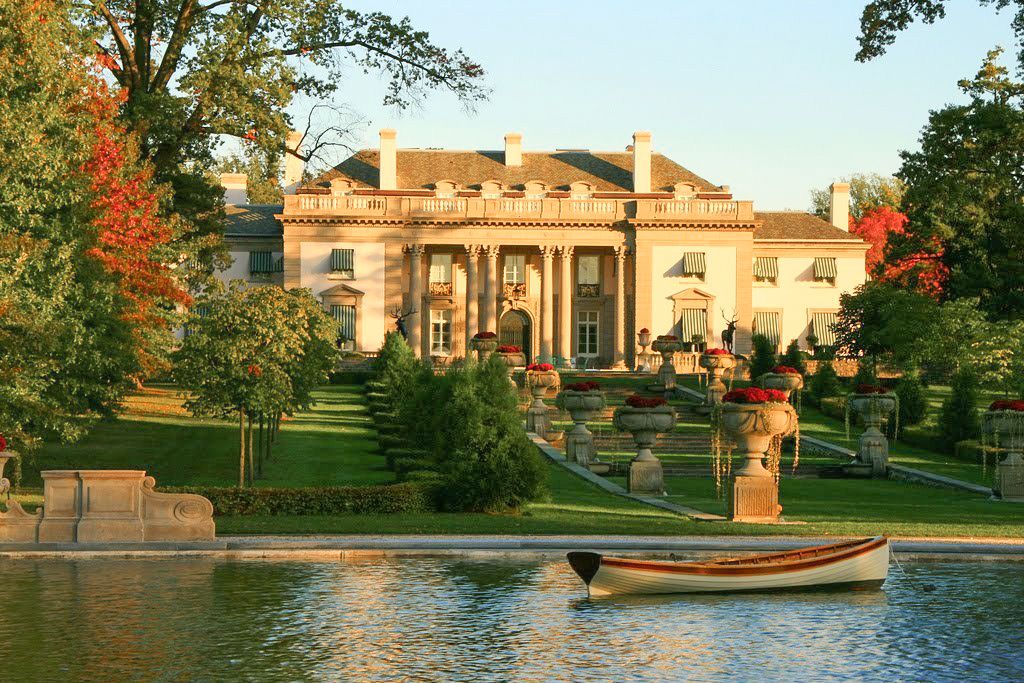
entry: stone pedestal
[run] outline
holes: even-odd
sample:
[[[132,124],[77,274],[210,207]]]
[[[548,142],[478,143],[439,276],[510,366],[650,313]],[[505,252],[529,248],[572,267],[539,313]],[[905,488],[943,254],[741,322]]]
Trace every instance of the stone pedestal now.
[[[663,361],[658,373],[658,384],[667,392],[675,391],[676,386],[676,371],[673,364],[671,353],[667,355],[662,353]]]
[[[527,411],[527,431],[535,433],[542,438],[546,438],[550,430],[551,423],[549,415],[549,410],[541,398],[534,394],[533,401]]]
[[[756,476],[735,476],[733,485],[729,516],[732,521],[740,522],[767,523],[776,522],[781,511],[781,507],[778,502],[778,485],[770,474],[766,477]]]
[[[592,434],[586,426],[587,421],[592,418],[595,412],[602,410],[606,404],[603,394],[595,390],[583,391],[567,389],[558,395],[558,406],[568,411],[574,424],[573,428],[566,434],[566,456],[568,460],[586,466],[592,461],[596,460],[597,456]]]
[[[627,479],[627,488],[630,493],[654,495],[661,495],[665,493],[662,463],[652,455],[650,460],[633,459],[630,464]]]
[[[81,512],[81,491],[77,471],[67,470],[63,471],[47,471],[42,473],[44,488],[44,502],[43,515],[39,527],[38,539],[40,543],[53,542],[75,542],[77,538],[77,527]]]
[[[859,439],[857,457],[859,462],[871,465],[873,477],[884,478],[887,472],[888,458],[888,441],[880,429],[885,418],[897,408],[897,400],[894,394],[854,394],[849,397],[850,407],[863,419],[866,429]]]
[[[728,389],[722,379],[725,370],[735,367],[736,361],[734,356],[727,354],[715,354],[703,353],[699,361],[700,366],[708,370],[709,376],[704,405],[705,409],[709,409],[722,403],[722,399]]]
[[[1008,502],[1024,502],[1024,458],[1021,453],[1013,452],[1005,457],[1003,461],[998,464],[998,474],[999,490],[1001,499]]]
[[[593,440],[593,435],[586,427],[584,423],[575,423],[573,429],[568,432],[566,436],[566,456],[569,461],[585,465],[596,459],[596,449]]]
[[[745,459],[742,468],[735,472],[730,503],[729,517],[733,522],[772,523],[777,521],[782,509],[778,502],[778,483],[772,473],[765,469],[762,460],[771,443],[773,437],[787,435],[794,432],[797,422],[795,410],[787,403],[738,404],[734,403],[724,403],[722,409],[721,418],[722,430],[735,441],[738,451]]]
[[[627,487],[630,493],[657,495],[665,494],[662,464],[653,454],[651,449],[656,442],[657,434],[672,431],[676,424],[676,415],[674,409],[667,405],[663,405],[651,408],[638,408],[627,405],[616,409],[613,419],[613,423],[617,429],[631,432],[638,450],[636,457],[631,461],[628,474]]]

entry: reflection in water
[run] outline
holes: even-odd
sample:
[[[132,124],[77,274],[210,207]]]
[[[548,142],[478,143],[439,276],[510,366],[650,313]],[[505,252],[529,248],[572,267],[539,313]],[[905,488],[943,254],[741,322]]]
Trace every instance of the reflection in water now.
[[[585,599],[582,585],[564,562],[486,561],[376,558],[349,563],[228,562],[209,560],[0,560],[0,597],[5,603],[0,621],[0,671],[13,680],[515,680],[810,680],[833,679],[886,680],[1021,680],[1024,666],[1017,657],[1024,644],[1019,608],[1024,598],[1018,567],[1011,564],[922,564],[906,568],[917,582],[936,585],[935,592],[920,593],[896,571],[882,592],[618,597],[595,600]]]

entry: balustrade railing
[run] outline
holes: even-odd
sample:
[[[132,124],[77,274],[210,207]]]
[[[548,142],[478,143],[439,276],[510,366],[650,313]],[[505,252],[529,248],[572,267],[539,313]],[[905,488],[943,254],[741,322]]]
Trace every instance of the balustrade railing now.
[[[600,285],[596,284],[577,284],[577,296],[583,298],[592,298],[600,296]]]

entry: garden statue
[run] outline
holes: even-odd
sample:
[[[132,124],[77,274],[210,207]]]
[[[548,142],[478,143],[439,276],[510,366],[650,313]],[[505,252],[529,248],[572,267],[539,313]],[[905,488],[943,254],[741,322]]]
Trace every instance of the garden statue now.
[[[641,348],[636,369],[637,373],[649,373],[651,370],[650,364],[647,358],[647,348],[651,343],[651,335],[648,328],[642,328],[638,334],[638,344]]]
[[[722,331],[721,335],[723,347],[731,354],[733,353],[735,333],[738,320],[734,312],[733,318],[731,319],[726,318],[722,310],[723,318],[727,323],[727,328]]]
[[[846,412],[847,429],[849,424],[849,414],[851,410],[860,416],[866,428],[859,440],[857,457],[860,462],[872,467],[872,476],[885,477],[887,472],[888,458],[888,441],[880,429],[883,422],[895,411],[897,416],[896,430],[898,430],[898,413],[899,403],[897,395],[884,387],[865,384],[857,385],[854,393],[848,396]]]
[[[676,426],[676,412],[663,398],[634,395],[626,399],[625,405],[616,409],[614,413],[613,424],[617,429],[631,433],[638,450],[630,465],[627,478],[628,492],[652,495],[663,495],[665,491],[663,469],[661,462],[651,451],[658,433],[671,432]]]
[[[995,488],[1002,500],[1012,502],[1024,502],[1024,400],[997,400],[991,404],[988,411],[983,414],[983,424],[986,443],[991,441],[995,446],[1006,448],[1008,452],[1002,461],[997,464],[997,476]]]
[[[673,361],[674,354],[682,349],[682,345],[675,335],[659,335],[652,345],[653,350],[661,355],[662,363],[658,373],[659,381],[658,389],[668,393],[674,392],[676,386],[676,372]]]
[[[566,436],[566,454],[567,460],[586,466],[597,458],[592,433],[586,428],[586,423],[598,411],[602,410],[606,405],[604,396],[600,391],[600,385],[595,382],[581,382],[566,385],[558,396],[556,405],[569,413],[574,423],[574,427]]]
[[[708,370],[711,376],[708,382],[704,407],[706,412],[720,403],[727,389],[722,379],[723,374],[726,369],[733,369],[736,365],[736,359],[728,350],[719,348],[704,350],[699,360],[700,366]]]
[[[533,400],[527,412],[527,431],[533,432],[542,438],[548,439],[551,431],[551,424],[548,409],[543,400],[549,388],[559,384],[559,377],[552,364],[543,363],[527,365],[525,374],[527,386],[531,393]]]
[[[798,430],[798,420],[795,410],[787,401],[782,391],[751,387],[728,392],[715,413],[715,428],[733,440],[746,462],[734,475],[729,517],[734,522],[776,522],[782,509],[778,502],[778,461],[782,438]],[[765,468],[761,460],[767,453],[772,469]]]
[[[416,313],[416,310],[401,312],[399,308],[395,307],[390,313],[390,315],[395,321],[395,327],[404,340],[408,338],[408,332],[405,321],[408,316]]]

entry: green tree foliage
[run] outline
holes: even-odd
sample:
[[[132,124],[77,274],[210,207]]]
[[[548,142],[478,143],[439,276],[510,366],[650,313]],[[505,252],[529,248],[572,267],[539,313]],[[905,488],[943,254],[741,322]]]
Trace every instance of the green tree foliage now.
[[[97,35],[98,62],[124,94],[123,117],[141,137],[143,155],[156,166],[156,178],[173,186],[174,212],[185,218],[176,251],[204,265],[223,254],[219,238],[221,191],[207,169],[214,168],[212,152],[220,135],[237,137],[270,161],[284,148],[286,132],[294,126],[286,110],[300,97],[329,103],[352,68],[381,74],[386,82],[384,103],[401,108],[420,102],[429,90],[444,89],[469,106],[487,96],[480,84],[484,70],[460,50],[448,50],[432,42],[428,33],[415,28],[407,18],[397,20],[381,12],[361,12],[334,0],[87,0],[82,5],[81,23]],[[333,124],[314,131],[310,122],[303,143],[288,152],[308,159],[318,151]]]
[[[807,375],[807,369],[805,361],[805,353],[801,350],[797,339],[792,339],[788,346],[785,353],[780,359],[779,364],[797,369],[803,375]]]
[[[895,392],[899,399],[899,424],[908,426],[921,423],[927,415],[928,403],[924,388],[919,378],[913,375],[906,375],[898,381],[895,387]]]
[[[860,23],[861,32],[858,38],[860,48],[856,55],[857,61],[865,62],[884,54],[887,48],[895,42],[897,34],[907,29],[917,20],[930,24],[945,17],[946,0],[874,0],[866,5],[862,13]],[[1008,7],[1016,8],[1011,24],[1021,46],[1020,63],[1024,68],[1024,0],[977,0],[980,5],[1002,10]]]
[[[905,189],[903,181],[897,178],[873,173],[856,173],[840,179],[836,182],[850,183],[850,216],[853,221],[860,221],[868,211],[882,207],[899,208]],[[811,190],[811,212],[828,221],[831,203],[829,187]]]
[[[242,281],[234,281],[228,289],[216,287],[200,298],[187,320],[187,334],[175,357],[174,378],[189,393],[184,405],[195,414],[238,419],[240,438],[240,487],[245,484],[247,459],[249,479],[253,478],[252,451],[252,419],[261,417],[276,420],[279,415],[309,405],[311,388],[326,381],[337,354],[335,343],[338,333],[336,324],[319,306],[308,290],[285,291],[275,287],[246,287]]]
[[[877,375],[877,360],[888,360],[904,368],[914,365],[921,354],[919,345],[922,331],[929,329],[936,305],[929,297],[910,291],[899,289],[886,283],[870,282],[859,287],[852,293],[844,293],[840,299],[841,308],[837,318],[836,329],[837,346],[852,354],[869,356],[874,364],[873,371]]]
[[[759,334],[755,334],[752,338],[753,352],[750,359],[749,371],[751,380],[755,381],[762,375],[771,371],[771,369],[777,365],[776,360],[775,348],[771,342],[766,336]]]
[[[948,451],[952,453],[959,441],[978,438],[980,434],[980,421],[977,408],[978,394],[978,378],[971,369],[962,369],[954,375],[951,387],[952,393],[943,403],[939,419],[939,427],[940,435]]]
[[[842,385],[834,368],[830,361],[821,361],[811,378],[809,392],[812,399],[815,403],[819,403],[824,398],[839,395],[842,389]]]
[[[981,309],[994,321],[1024,317],[1024,271],[1020,259],[1024,246],[1024,84],[1012,80],[998,61],[1000,50],[990,52],[974,79],[961,81],[960,87],[971,100],[964,105],[951,105],[931,113],[920,139],[920,150],[902,153],[903,162],[899,175],[908,185],[903,208],[910,221],[903,234],[891,235],[886,252],[886,263],[891,266],[907,264],[913,267],[902,275],[907,287],[929,286],[928,278],[947,280],[938,284],[946,299],[977,298]]]

